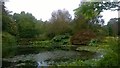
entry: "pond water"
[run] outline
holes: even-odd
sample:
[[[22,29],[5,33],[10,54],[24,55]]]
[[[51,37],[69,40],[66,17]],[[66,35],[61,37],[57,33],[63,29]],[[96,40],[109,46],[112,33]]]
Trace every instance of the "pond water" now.
[[[10,68],[11,65],[13,66],[11,67],[12,68],[13,68],[13,67],[14,64],[14,67],[19,66],[35,66],[33,68],[41,66],[48,66],[54,64],[56,62],[65,61],[69,61],[70,59],[74,59],[72,60],[76,59],[80,59],[85,60],[94,58],[98,58],[102,55],[100,54],[95,52],[83,51],[85,50],[81,51],[68,51],[60,50],[56,50],[54,51],[47,51],[41,52],[37,54],[22,55],[17,56],[10,58],[3,59],[3,64],[5,63],[6,64],[8,63],[8,65],[4,65],[2,66],[10,66],[8,67]]]

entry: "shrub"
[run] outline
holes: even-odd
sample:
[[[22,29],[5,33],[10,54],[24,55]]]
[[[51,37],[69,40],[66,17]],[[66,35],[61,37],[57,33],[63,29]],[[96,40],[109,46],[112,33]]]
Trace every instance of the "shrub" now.
[[[51,41],[37,41],[33,42],[34,47],[35,46],[46,47],[52,46],[51,45]]]
[[[119,64],[119,52],[118,39],[114,37],[108,37],[107,40],[107,44],[110,46],[106,49],[110,48],[110,49],[107,53],[98,63],[99,66],[104,67],[102,66],[107,67],[113,68],[113,66],[118,66]]]
[[[119,64],[118,63],[119,59],[118,61],[118,55],[115,53],[109,53],[105,55],[104,58],[103,58],[99,61],[97,65],[103,67],[111,67],[112,68],[112,66],[118,66]]]
[[[94,39],[90,40],[90,41],[88,45],[93,46],[97,46],[98,40],[97,39]]]
[[[90,30],[83,30],[75,34],[71,37],[70,42],[74,45],[87,45],[91,39],[94,39],[96,37],[94,32]]]
[[[6,32],[3,32],[2,35],[2,54],[3,52],[2,56],[5,57],[7,57],[15,55],[16,51],[15,47],[13,47],[17,45],[16,38],[10,34]]]
[[[59,36],[55,36],[52,40],[52,43],[59,45],[62,45],[69,44],[69,35],[57,35]]]

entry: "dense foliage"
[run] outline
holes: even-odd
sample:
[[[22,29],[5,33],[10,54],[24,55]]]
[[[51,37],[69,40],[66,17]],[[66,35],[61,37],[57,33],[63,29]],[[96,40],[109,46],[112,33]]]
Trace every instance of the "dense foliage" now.
[[[54,65],[67,66],[87,66],[92,67],[97,66],[101,67],[103,66],[107,67],[110,66],[110,67],[119,65],[119,63],[117,62],[119,59],[118,55],[120,48],[118,44],[119,37],[120,31],[117,29],[119,28],[118,25],[120,24],[119,20],[120,18],[114,18],[110,19],[107,25],[104,25],[104,20],[103,20],[101,15],[99,14],[104,10],[113,10],[118,11],[119,9],[119,5],[118,5],[120,2],[109,2],[103,1],[105,2],[82,2],[79,6],[79,7],[74,10],[75,14],[75,18],[73,19],[72,19],[70,14],[69,13],[66,9],[61,9],[54,11],[51,13],[51,17],[49,21],[46,21],[38,20],[30,13],[23,11],[20,13],[18,13],[10,14],[10,11],[6,10],[5,4],[3,1],[2,4],[2,50],[3,55],[2,56],[3,58],[8,57],[12,57],[16,55],[25,54],[38,53],[42,51],[59,50],[57,49],[64,50],[72,50],[80,52],[83,51],[88,52],[88,51],[103,54],[101,55],[103,56],[98,59],[89,59],[85,60],[79,59],[73,60],[69,59],[69,61],[57,63]],[[87,46],[80,46],[82,45],[89,45]],[[82,56],[85,58],[83,54]],[[78,45],[78,47],[75,46]]]
[[[86,29],[88,30],[83,30],[79,32],[72,36],[70,40],[73,45],[86,45],[91,41],[89,40],[95,39],[96,36],[94,32],[90,30]]]
[[[2,51],[3,55],[1,56],[5,57],[9,57],[11,54],[12,56],[15,55],[16,51],[15,45],[16,47],[17,43],[16,41],[17,41],[15,37],[10,34],[6,32],[3,32],[2,35],[2,41],[3,39],[2,44]]]

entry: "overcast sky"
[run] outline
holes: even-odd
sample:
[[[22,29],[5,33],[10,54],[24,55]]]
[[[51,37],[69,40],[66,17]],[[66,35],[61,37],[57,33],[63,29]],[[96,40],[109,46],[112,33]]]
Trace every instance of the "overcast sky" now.
[[[40,19],[44,20],[42,21],[49,20],[51,17],[51,13],[55,10],[61,9],[65,9],[69,11],[69,12],[72,16],[72,18],[74,18],[74,14],[73,10],[77,8],[79,6],[80,2],[80,0],[9,0],[8,3],[7,1],[5,5],[9,11],[13,11],[13,13],[20,13],[22,11],[28,12],[33,14],[33,16],[35,16],[38,20]],[[117,12],[105,11],[101,13],[103,15],[103,19],[105,19],[105,22],[108,22],[110,18],[118,17],[118,12],[116,11]]]

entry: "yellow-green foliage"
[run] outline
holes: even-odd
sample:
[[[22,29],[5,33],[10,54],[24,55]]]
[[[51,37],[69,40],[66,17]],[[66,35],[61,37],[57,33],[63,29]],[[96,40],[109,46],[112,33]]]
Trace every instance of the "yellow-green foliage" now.
[[[119,59],[118,55],[120,55],[118,53],[119,51],[118,38],[114,37],[107,37],[106,40],[107,43],[105,43],[109,45],[107,49],[108,49],[107,53],[106,54],[98,63],[99,66],[103,66],[108,67],[108,66],[112,68],[111,66],[118,66],[119,64],[118,63]]]

